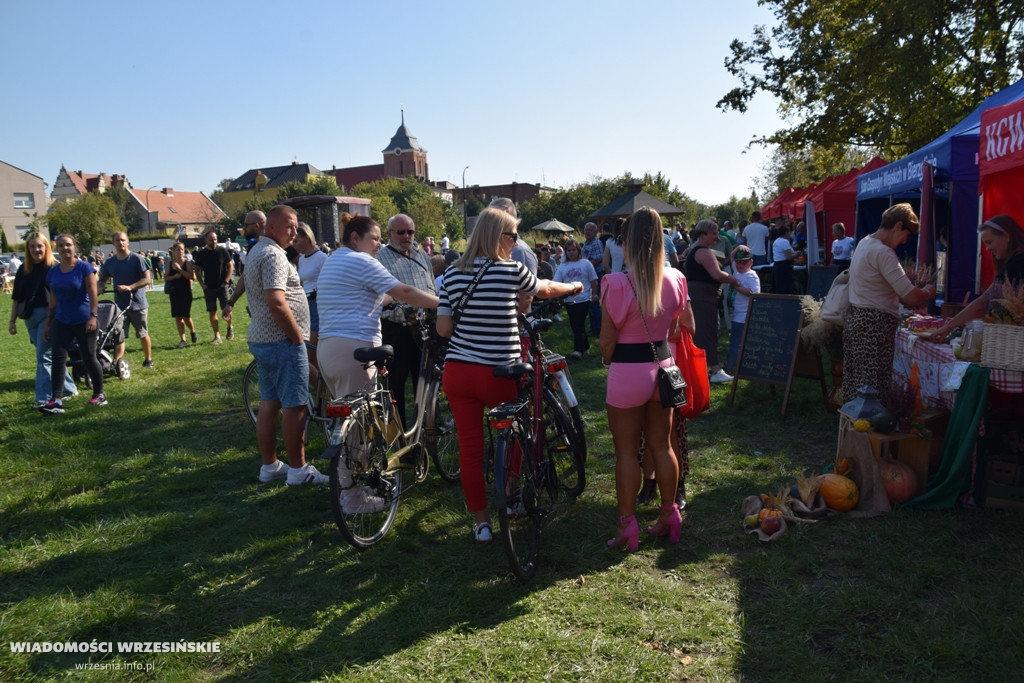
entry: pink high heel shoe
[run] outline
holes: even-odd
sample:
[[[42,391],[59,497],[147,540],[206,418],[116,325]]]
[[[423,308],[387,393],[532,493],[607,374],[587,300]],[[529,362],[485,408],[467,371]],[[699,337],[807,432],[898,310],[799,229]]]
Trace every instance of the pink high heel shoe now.
[[[609,548],[626,545],[629,552],[634,552],[638,549],[639,535],[639,530],[635,515],[619,516],[618,534],[614,537],[606,542]]]
[[[677,505],[674,503],[670,504],[661,504],[659,518],[655,525],[647,529],[647,533],[652,536],[662,536],[667,534],[670,543],[676,543],[680,540],[682,519]]]

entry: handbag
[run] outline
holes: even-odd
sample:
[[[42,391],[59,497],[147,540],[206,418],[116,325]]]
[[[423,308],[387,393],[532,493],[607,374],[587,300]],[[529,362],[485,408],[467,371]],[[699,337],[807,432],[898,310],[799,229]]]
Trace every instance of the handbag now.
[[[667,408],[678,408],[687,405],[686,382],[679,368],[674,362],[668,366],[661,366],[656,347],[652,338],[641,308],[640,314],[645,330],[649,336],[654,361],[658,366],[656,381],[662,407]],[[626,279],[629,283],[639,306],[639,302],[634,285],[627,274]]]
[[[847,313],[850,306],[849,295],[849,282],[850,272],[847,268],[835,278],[819,310],[819,319],[840,326],[844,326]]]
[[[29,300],[16,302],[15,311],[17,318],[23,319],[27,319],[31,316],[33,308],[29,306]]]
[[[674,356],[686,382],[687,403],[678,409],[680,416],[687,419],[697,417],[703,412],[709,409],[711,392],[706,360],[706,352],[694,344],[690,331],[682,327],[680,340],[676,345],[676,352]]]
[[[17,302],[15,308],[15,313],[18,319],[27,319],[31,317],[34,309],[32,303],[36,298],[45,281],[46,280],[41,280],[33,292],[31,296]]]

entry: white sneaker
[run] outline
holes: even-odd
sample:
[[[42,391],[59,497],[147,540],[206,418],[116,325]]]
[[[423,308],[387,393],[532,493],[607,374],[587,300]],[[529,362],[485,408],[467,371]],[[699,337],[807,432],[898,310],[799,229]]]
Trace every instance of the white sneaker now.
[[[274,464],[261,466],[259,477],[260,482],[265,483],[286,477],[289,473],[290,468],[287,464],[277,459]]]
[[[720,369],[710,377],[710,383],[716,384],[727,383],[732,382],[734,378],[723,370]]]
[[[573,351],[570,355],[571,358],[576,359],[578,360],[583,358],[583,356],[582,352],[578,351]]]
[[[330,480],[328,476],[321,473],[311,464],[307,464],[303,467],[297,468],[289,468],[286,481],[287,485],[292,486],[310,484],[329,484]]]
[[[377,496],[373,495],[373,491],[369,487],[363,486],[358,486],[346,491],[341,500],[343,511],[347,514],[364,514],[380,512],[385,509],[385,503],[383,499]]]

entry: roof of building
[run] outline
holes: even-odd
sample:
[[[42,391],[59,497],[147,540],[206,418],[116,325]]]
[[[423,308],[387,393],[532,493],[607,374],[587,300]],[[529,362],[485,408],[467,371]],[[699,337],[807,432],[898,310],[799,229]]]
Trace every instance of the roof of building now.
[[[333,169],[327,172],[334,176],[338,186],[348,189],[362,182],[373,182],[385,178],[385,168],[384,164],[376,164],[374,165],[358,166],[339,169]]]
[[[127,181],[125,176],[118,174],[111,176],[104,173],[98,174],[89,174],[79,171],[66,171],[67,175],[78,192],[82,195],[86,194],[91,191],[97,191],[101,185],[104,187],[112,187],[118,184],[122,184],[130,185]]]
[[[233,192],[255,189],[257,174],[262,173],[267,180],[265,187],[270,188],[280,187],[290,181],[305,182],[308,175],[322,175],[321,171],[310,164],[301,164],[293,161],[291,165],[274,167],[265,167],[258,169],[250,169],[233,181],[226,191]]]
[[[225,218],[226,214],[202,192],[186,192],[176,191],[171,188],[164,188],[160,190],[144,190],[130,189],[129,191],[146,211],[157,212],[157,222],[181,224],[213,223]]]
[[[663,216],[668,215],[682,215],[682,210],[654,197],[640,189],[643,186],[634,184],[628,187],[629,191],[613,200],[588,216],[588,219],[629,216],[644,205],[653,209]]]
[[[404,110],[402,114],[401,124],[392,138],[389,145],[381,152],[386,153],[397,149],[404,150],[409,150],[426,153],[427,150],[422,147],[413,135],[409,131],[404,122]]]

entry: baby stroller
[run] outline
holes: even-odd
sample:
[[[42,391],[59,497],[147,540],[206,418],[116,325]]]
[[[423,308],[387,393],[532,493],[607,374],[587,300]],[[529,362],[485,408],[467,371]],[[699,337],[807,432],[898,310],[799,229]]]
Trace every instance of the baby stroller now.
[[[114,301],[102,300],[97,303],[97,330],[96,353],[102,372],[106,375],[112,375],[124,380],[130,377],[131,371],[127,360],[123,357],[114,363],[111,355],[118,344],[124,341],[124,324],[125,310],[120,309]],[[84,383],[89,388],[91,382],[82,359],[80,350],[77,345],[69,351],[68,367],[76,384]]]

